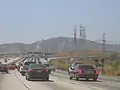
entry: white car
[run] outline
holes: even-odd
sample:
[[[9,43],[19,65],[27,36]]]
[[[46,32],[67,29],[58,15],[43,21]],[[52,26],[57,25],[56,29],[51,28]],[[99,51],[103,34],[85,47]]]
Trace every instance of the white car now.
[[[22,67],[24,66],[20,66],[20,70],[19,70],[21,74],[22,70]]]

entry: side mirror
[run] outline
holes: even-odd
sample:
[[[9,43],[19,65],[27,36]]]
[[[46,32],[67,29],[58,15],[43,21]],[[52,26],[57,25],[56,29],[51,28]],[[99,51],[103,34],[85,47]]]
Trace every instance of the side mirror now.
[[[72,70],[75,70],[73,69],[75,68],[71,67]]]

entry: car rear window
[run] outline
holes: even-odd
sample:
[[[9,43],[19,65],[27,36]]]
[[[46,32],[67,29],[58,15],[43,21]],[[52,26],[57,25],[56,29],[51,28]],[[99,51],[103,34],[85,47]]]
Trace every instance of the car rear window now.
[[[24,65],[36,64],[35,63],[35,62],[25,62]]]
[[[76,63],[74,63],[70,66],[73,67],[77,66],[76,65]]]
[[[81,65],[77,68],[84,69],[96,69],[92,66],[88,65]]]
[[[46,68],[46,66],[42,64],[31,64],[30,67],[30,69],[41,68]]]
[[[7,64],[1,64],[0,67],[7,67]]]

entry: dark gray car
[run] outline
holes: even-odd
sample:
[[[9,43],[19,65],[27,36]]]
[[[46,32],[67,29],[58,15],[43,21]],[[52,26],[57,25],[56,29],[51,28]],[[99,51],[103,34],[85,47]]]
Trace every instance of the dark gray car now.
[[[8,73],[8,71],[7,64],[0,64],[0,72],[4,72]]]
[[[26,79],[26,80],[30,81],[32,79],[40,79],[47,80],[48,82],[49,78],[49,74],[50,74],[48,69],[46,65],[42,64],[31,64],[29,67],[29,68],[25,75]]]

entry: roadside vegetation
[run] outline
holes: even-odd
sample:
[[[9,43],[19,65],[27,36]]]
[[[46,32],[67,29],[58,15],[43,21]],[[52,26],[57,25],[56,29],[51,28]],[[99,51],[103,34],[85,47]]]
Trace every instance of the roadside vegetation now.
[[[110,55],[108,59],[105,60],[104,65],[104,70],[103,74],[109,76],[120,76],[120,59],[117,54],[118,53],[114,53]],[[58,60],[54,59],[49,62],[50,63],[56,67],[57,69],[64,70],[68,70],[68,66],[69,67],[71,63],[76,62],[87,64],[95,65],[95,61],[93,59],[85,60],[76,60],[71,62],[70,60],[66,59],[56,59]],[[100,71],[101,73],[102,68],[100,64],[98,67],[98,68]]]

